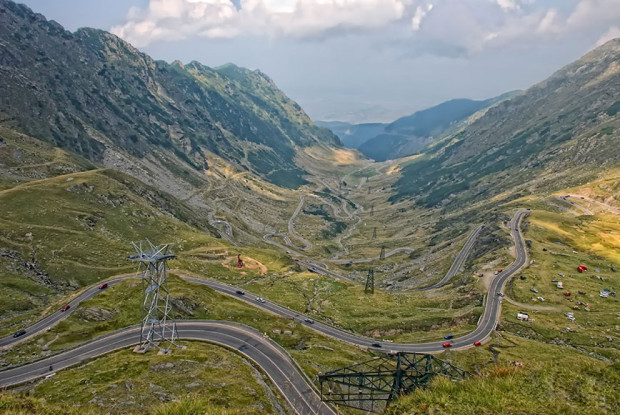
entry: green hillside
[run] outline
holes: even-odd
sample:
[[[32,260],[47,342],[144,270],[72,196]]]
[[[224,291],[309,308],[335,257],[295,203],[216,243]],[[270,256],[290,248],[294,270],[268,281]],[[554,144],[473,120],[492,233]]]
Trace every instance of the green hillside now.
[[[488,110],[485,115],[452,136],[431,147],[424,155],[404,167],[402,178],[396,183],[397,193],[392,200],[415,196],[420,203],[426,206],[457,206],[490,198],[510,189],[513,195],[523,195],[567,187],[594,179],[595,173],[620,164],[620,154],[617,150],[620,134],[620,117],[617,110],[618,96],[611,91],[620,91],[620,72],[617,63],[620,58],[620,38],[609,42],[555,73],[547,80],[532,87],[523,93]]]
[[[88,28],[71,33],[24,6],[2,0],[0,6],[4,13],[0,14],[0,74],[2,78],[0,112],[17,129],[27,134],[80,154],[95,162],[104,162],[111,151],[119,151],[141,159],[150,156],[158,157],[160,151],[173,153],[180,163],[195,171],[208,168],[204,153],[210,152],[281,185],[296,187],[305,182],[301,176],[306,173],[294,164],[297,148],[315,144],[339,145],[339,140],[327,130],[316,127],[299,106],[284,95],[267,76],[258,71],[251,71],[230,65],[215,70],[193,62],[186,68],[181,64],[156,61],[110,33]]]

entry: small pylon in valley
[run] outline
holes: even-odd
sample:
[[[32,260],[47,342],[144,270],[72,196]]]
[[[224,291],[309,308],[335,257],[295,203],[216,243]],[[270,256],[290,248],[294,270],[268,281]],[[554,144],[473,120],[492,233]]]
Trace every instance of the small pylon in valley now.
[[[382,246],[381,248],[380,257],[379,256],[380,260],[386,259],[385,258],[385,246]]]
[[[374,294],[374,269],[370,268],[368,271],[367,279],[365,287],[365,293],[368,294]]]
[[[376,227],[374,227],[372,236],[372,240],[375,240],[377,236]]]

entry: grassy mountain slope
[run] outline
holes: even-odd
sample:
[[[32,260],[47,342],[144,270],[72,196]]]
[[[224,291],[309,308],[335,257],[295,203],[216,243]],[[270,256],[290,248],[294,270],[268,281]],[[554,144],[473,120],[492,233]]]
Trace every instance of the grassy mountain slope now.
[[[140,158],[164,150],[174,154],[184,164],[195,170],[208,168],[203,158],[206,150],[277,183],[293,187],[303,183],[303,172],[293,162],[296,148],[314,144],[339,144],[339,140],[328,131],[315,126],[298,105],[289,99],[264,74],[230,65],[214,70],[193,62],[186,68],[182,65],[155,61],[119,38],[106,32],[92,29],[81,29],[74,33],[67,32],[62,27],[25,7],[6,0],[0,0],[0,74],[3,80],[0,86],[0,110],[21,131],[82,155],[96,162],[104,160],[106,152],[111,149]]]
[[[427,206],[461,204],[490,198],[512,188],[512,194],[525,194],[567,187],[588,181],[600,170],[620,164],[620,154],[617,150],[620,131],[620,122],[618,94],[620,90],[620,39],[611,41],[589,53],[579,60],[558,71],[546,81],[532,87],[519,96],[498,104],[460,132],[430,148],[426,154],[404,167],[402,179],[397,182],[397,194],[392,200],[416,195],[421,203]]]

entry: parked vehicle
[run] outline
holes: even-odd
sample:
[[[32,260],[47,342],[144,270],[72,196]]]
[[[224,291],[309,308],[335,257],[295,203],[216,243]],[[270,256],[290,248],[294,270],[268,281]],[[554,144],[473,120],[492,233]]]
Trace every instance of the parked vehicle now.
[[[453,335],[452,334],[448,334],[444,336],[444,339],[452,339],[453,337]]]

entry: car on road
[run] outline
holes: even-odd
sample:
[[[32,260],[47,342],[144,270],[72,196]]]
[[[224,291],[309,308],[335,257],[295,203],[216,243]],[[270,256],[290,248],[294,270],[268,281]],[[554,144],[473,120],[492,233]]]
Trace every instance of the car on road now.
[[[304,321],[310,324],[313,324],[314,322],[315,321],[309,318],[305,318]]]
[[[13,336],[15,338],[19,337],[25,334],[26,334],[26,330],[22,330],[24,329],[20,330],[14,333]]]
[[[448,334],[444,336],[444,339],[452,339],[453,337],[453,335],[452,334]]]
[[[256,301],[259,302],[264,303],[267,301],[264,298],[260,297],[256,297]]]
[[[442,345],[445,349],[446,348],[452,347],[452,343],[447,342]]]
[[[482,345],[481,341],[477,341],[472,345],[476,346],[480,346]]]
[[[103,282],[105,283],[100,284],[98,288],[100,289],[104,289],[108,287],[108,283],[107,282]]]
[[[372,342],[372,347],[379,348],[381,348],[382,347],[380,343],[376,342],[374,342],[373,344]]]
[[[504,297],[504,294],[500,292],[497,292],[497,295],[500,297]]]
[[[298,258],[294,258],[294,261],[298,262],[300,260]]]
[[[63,312],[67,311],[70,307],[70,305],[68,304],[64,306],[59,310],[62,312]]]
[[[498,272],[499,273],[503,272],[503,269],[499,269]]]
[[[241,295],[245,295],[245,292],[241,290],[236,290],[236,294]]]

